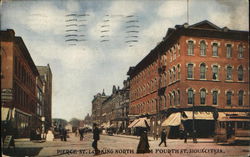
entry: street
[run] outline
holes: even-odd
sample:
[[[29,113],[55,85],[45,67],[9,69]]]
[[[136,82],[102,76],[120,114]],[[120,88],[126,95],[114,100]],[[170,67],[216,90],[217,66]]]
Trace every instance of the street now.
[[[161,156],[249,156],[249,146],[220,145],[213,143],[212,139],[198,139],[198,143],[192,143],[191,139],[188,140],[188,143],[183,143],[183,140],[177,139],[167,139],[167,147],[162,146],[160,147],[158,146],[160,139],[156,141],[149,137],[149,142],[152,153],[146,154],[136,154],[137,145],[139,141],[139,137],[134,136],[118,135],[111,136],[105,135],[101,135],[101,139],[98,143],[98,147],[101,151],[100,156],[106,157],[107,156],[152,156],[156,157]],[[16,146],[16,153],[9,152],[11,156],[76,156],[94,156],[93,150],[91,146],[92,142],[92,134],[90,133],[85,135],[83,141],[79,141],[79,136],[77,137],[73,134],[69,134],[69,137],[66,142],[56,139],[50,142],[36,143],[25,140],[16,140],[15,144]]]

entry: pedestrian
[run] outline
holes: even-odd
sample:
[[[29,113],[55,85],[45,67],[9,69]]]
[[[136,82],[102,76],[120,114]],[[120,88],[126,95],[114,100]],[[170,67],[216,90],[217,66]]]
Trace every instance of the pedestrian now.
[[[150,148],[147,135],[147,131],[143,129],[139,132],[140,136],[140,140],[139,143],[137,147],[137,151],[138,155],[140,153],[150,153],[149,147]]]
[[[79,131],[80,137],[80,141],[84,140],[83,139],[83,132],[84,132],[83,128],[80,128]]]
[[[63,129],[63,140],[66,141],[67,141],[67,131],[64,127]]]
[[[187,143],[187,139],[188,133],[184,127],[183,135],[184,141],[184,143]]]
[[[65,140],[64,139],[64,135],[63,137],[64,131],[64,130],[62,126],[60,124],[59,127],[59,133],[61,141]]]
[[[93,126],[93,136],[94,142],[93,140],[92,147],[93,147],[95,151],[95,155],[98,155],[100,152],[98,148],[98,143],[97,143],[99,139],[100,141],[100,134],[99,136],[100,132],[98,128],[96,123],[94,123]]]
[[[159,145],[160,146],[163,142],[164,144],[164,146],[167,147],[166,142],[167,133],[165,129],[163,129],[161,133],[161,141]]]

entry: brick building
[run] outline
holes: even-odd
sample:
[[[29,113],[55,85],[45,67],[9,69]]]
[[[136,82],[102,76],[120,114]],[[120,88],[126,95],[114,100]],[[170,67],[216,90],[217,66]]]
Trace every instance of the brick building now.
[[[8,129],[17,137],[28,137],[30,134],[30,130],[33,126],[31,124],[32,119],[37,116],[36,109],[37,102],[36,95],[36,79],[39,75],[36,67],[21,37],[16,37],[13,30],[8,29],[7,31],[1,31],[0,39],[1,43],[1,71],[2,75],[1,80],[1,103],[2,121],[9,122]]]
[[[160,133],[161,123],[172,113],[179,111],[192,111],[194,104],[194,110],[206,113],[211,115],[215,111],[223,112],[229,114],[240,114],[249,112],[249,55],[248,32],[244,31],[231,30],[226,27],[220,28],[206,20],[193,25],[183,24],[185,25],[176,25],[175,28],[169,28],[166,35],[160,43],[145,57],[134,67],[131,67],[128,72],[130,79],[130,94],[129,115],[146,116],[151,120],[151,134],[155,135]],[[214,131],[214,119],[196,119],[196,128],[201,136],[210,136]],[[191,124],[189,123],[186,127],[190,130]]]
[[[37,67],[39,74],[41,80],[43,84],[42,92],[44,93],[43,111],[42,116],[43,114],[43,122],[46,130],[50,128],[52,125],[52,72],[49,64],[46,65],[48,66],[37,66]],[[40,91],[41,93],[41,88]]]

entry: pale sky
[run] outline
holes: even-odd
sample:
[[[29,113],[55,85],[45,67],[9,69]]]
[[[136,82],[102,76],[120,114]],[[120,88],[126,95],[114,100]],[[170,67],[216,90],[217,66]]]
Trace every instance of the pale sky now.
[[[134,66],[148,54],[165,35],[168,28],[187,22],[187,0],[101,0],[35,0],[37,1],[27,0],[18,1],[10,0],[3,0],[1,4],[1,30],[14,29],[16,36],[22,37],[36,65],[45,65],[50,64],[53,76],[52,118],[61,118],[69,120],[73,117],[83,119],[89,113],[91,113],[91,102],[95,94],[105,89],[106,94],[110,95],[112,90],[112,86],[115,85],[122,87],[122,82],[127,78],[126,74],[130,66]],[[189,0],[189,24],[193,24],[204,20],[208,20],[216,25],[220,27],[226,26],[230,29],[243,30],[248,30],[249,12],[249,2],[245,0]],[[73,39],[79,41],[69,41]],[[77,16],[69,14],[76,14]]]

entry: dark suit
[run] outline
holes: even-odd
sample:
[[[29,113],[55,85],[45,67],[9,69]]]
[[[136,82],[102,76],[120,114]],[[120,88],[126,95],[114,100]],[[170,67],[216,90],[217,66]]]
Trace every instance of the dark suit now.
[[[160,146],[163,142],[166,148],[166,137],[167,135],[165,131],[162,131],[161,134],[161,141],[159,145]]]

